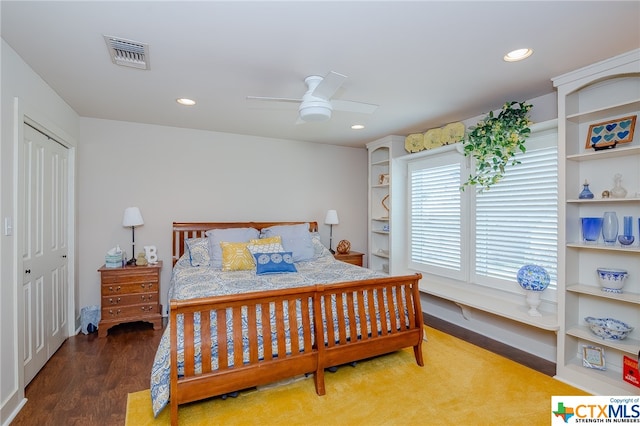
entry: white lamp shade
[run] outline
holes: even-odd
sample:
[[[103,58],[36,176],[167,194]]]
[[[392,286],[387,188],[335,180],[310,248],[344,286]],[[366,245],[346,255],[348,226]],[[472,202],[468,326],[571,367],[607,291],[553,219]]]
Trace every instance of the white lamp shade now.
[[[123,221],[122,225],[126,227],[139,226],[144,224],[144,222],[140,211],[138,207],[127,207],[124,212]]]
[[[325,219],[325,224],[331,224],[329,225],[339,224],[339,220],[338,215],[336,210],[328,210]]]

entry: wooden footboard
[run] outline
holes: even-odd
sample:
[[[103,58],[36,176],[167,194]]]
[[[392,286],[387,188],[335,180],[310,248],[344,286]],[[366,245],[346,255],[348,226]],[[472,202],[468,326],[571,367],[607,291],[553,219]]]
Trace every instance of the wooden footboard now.
[[[323,286],[316,303],[316,317],[320,323],[324,324],[325,343],[324,347],[319,347],[319,360],[321,367],[325,368],[395,351],[407,347],[413,347],[417,364],[423,366],[421,346],[423,334],[423,320],[418,286],[421,274],[341,283]]]
[[[172,300],[170,304],[171,375],[170,384],[171,424],[178,424],[178,405],[185,403],[273,382],[305,373],[314,373],[317,394],[324,395],[323,373],[319,370],[318,353],[312,342],[321,341],[313,320],[313,302],[317,292],[317,286],[180,301]],[[217,347],[217,369],[212,366],[211,357],[212,347]],[[184,350],[179,352],[178,335],[181,330],[184,334]],[[228,356],[228,323],[230,326],[229,336],[232,342],[232,360]],[[184,373],[178,376],[179,354],[183,359]],[[211,335],[211,319],[216,322],[217,335]],[[303,331],[299,337],[298,330],[300,326]],[[248,358],[243,356],[243,352],[249,353]],[[247,350],[235,350],[244,346]]]
[[[189,402],[269,383],[307,373],[314,373],[316,392],[320,395],[325,394],[324,375],[325,368],[395,351],[407,347],[413,347],[416,361],[421,367],[423,363],[421,347],[423,324],[418,285],[421,274],[410,275],[289,289],[170,302],[171,377],[170,384],[171,424],[178,424],[178,405]],[[211,365],[212,348],[217,348],[217,365]],[[184,351],[178,345],[178,333],[184,333]],[[216,335],[211,334],[211,321],[215,321]],[[184,374],[179,375],[178,364],[183,365]],[[227,340],[232,342],[233,350],[228,351]],[[246,350],[234,350],[242,347]],[[228,352],[233,354],[230,360]]]

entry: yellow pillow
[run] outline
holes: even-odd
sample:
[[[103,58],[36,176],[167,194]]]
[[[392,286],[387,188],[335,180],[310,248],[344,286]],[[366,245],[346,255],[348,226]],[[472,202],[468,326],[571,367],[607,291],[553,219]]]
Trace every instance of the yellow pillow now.
[[[220,242],[220,244],[222,251],[222,271],[249,270],[255,269],[255,264],[252,256],[247,247],[248,243],[242,243]]]

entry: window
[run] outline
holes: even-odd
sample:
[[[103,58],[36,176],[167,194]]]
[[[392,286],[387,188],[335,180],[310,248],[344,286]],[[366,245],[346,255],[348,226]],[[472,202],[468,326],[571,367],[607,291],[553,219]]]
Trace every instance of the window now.
[[[461,184],[471,172],[467,165],[468,159],[454,150],[408,162],[410,267],[422,271],[480,285],[513,291],[516,274],[523,265],[533,263],[544,267],[551,275],[551,289],[557,285],[557,196],[557,131],[532,134],[527,143],[527,152],[516,157],[522,163],[507,169],[506,177],[489,191],[477,194],[472,187],[463,192],[459,190]]]
[[[464,279],[463,261],[464,263],[463,248],[466,239],[463,230],[463,193],[459,190],[464,159],[460,154],[454,152],[410,163],[408,168],[410,188],[410,263],[413,268],[458,279]]]

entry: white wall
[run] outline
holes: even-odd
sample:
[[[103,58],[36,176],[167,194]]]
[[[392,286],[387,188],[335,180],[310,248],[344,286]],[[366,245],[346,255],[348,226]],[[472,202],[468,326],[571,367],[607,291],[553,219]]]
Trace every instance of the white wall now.
[[[5,218],[11,220],[15,230],[19,226],[21,218],[17,217],[16,192],[16,157],[15,142],[21,133],[25,116],[34,120],[71,146],[72,157],[77,138],[78,116],[40,77],[36,75],[2,39],[1,50],[1,114],[0,177],[0,219],[3,225]],[[20,282],[17,267],[19,261],[16,251],[17,243],[14,235],[5,235],[4,228],[0,240],[0,424],[7,424],[24,402],[22,323],[18,320],[23,314],[18,308],[21,304]],[[72,280],[75,271],[71,270]],[[73,261],[69,265],[73,270]]]
[[[119,244],[131,258],[131,230],[121,226],[124,209],[129,206],[139,206],[145,223],[135,231],[137,253],[146,245],[157,245],[159,258],[164,264],[161,276],[161,300],[165,314],[167,308],[166,297],[171,275],[171,227],[173,221],[318,221],[324,244],[328,245],[329,226],[323,223],[327,209],[337,209],[341,223],[333,228],[334,246],[341,238],[351,241],[353,250],[364,252],[366,247],[366,149],[351,148],[151,125],[83,118],[80,122],[81,146],[78,153],[80,306],[100,304],[98,268],[104,263],[105,251]]]

